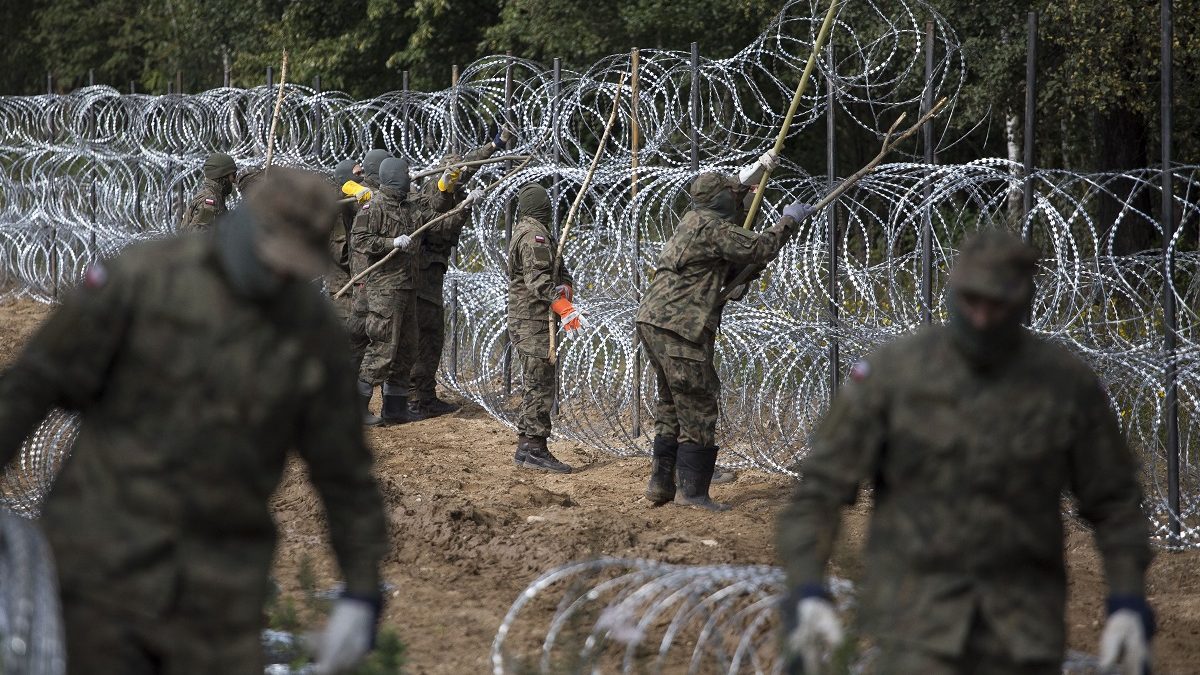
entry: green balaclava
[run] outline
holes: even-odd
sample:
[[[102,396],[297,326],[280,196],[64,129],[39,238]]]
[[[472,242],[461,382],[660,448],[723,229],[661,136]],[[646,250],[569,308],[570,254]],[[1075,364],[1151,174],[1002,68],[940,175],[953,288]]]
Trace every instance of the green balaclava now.
[[[391,155],[388,151],[380,149],[374,149],[367,152],[362,162],[364,182],[370,187],[380,187],[380,168],[383,161],[391,157]]]
[[[725,220],[732,220],[736,217],[738,205],[736,198],[731,189],[736,181],[730,177],[716,172],[708,172],[701,175],[694,181],[689,189],[689,194],[697,207],[709,209]]]
[[[390,157],[382,161],[379,170],[379,180],[381,189],[395,198],[403,200],[407,198],[411,183],[408,161],[404,159]]]
[[[985,230],[974,235],[965,242],[950,276],[947,303],[950,330],[955,344],[974,366],[985,369],[1002,363],[1018,349],[1024,330],[1021,324],[1031,306],[1033,294],[1033,277],[1036,269],[1037,253],[1017,237],[998,230]],[[961,305],[963,293],[1002,302],[1009,306],[1008,314],[993,325],[983,329],[976,328],[965,314]]]
[[[357,178],[353,172],[353,168],[355,164],[354,160],[346,159],[338,163],[335,167],[333,174],[333,179],[339,188],[347,182],[356,180]]]
[[[225,153],[217,152],[209,155],[203,165],[203,172],[206,178],[216,181],[220,184],[223,196],[228,196],[232,193],[234,185],[232,180],[227,177],[231,174],[236,175],[237,167],[232,157]]]
[[[551,206],[547,190],[538,183],[528,183],[518,193],[517,214],[518,218],[528,216],[548,226],[551,218]]]

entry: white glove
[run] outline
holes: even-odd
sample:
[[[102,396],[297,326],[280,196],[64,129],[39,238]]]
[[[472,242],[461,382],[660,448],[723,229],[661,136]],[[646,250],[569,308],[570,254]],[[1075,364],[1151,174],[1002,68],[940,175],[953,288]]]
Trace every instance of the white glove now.
[[[819,673],[822,663],[830,652],[843,642],[844,636],[842,625],[835,609],[829,601],[819,597],[810,597],[800,601],[797,612],[798,621],[795,629],[788,638],[789,647],[793,653],[799,653],[804,661],[804,672],[812,674]]]
[[[768,170],[773,172],[779,165],[778,154],[773,148],[766,152],[756,161],[744,167],[739,171],[738,176],[739,182],[743,185],[750,186],[757,185],[763,172]]]
[[[413,241],[412,237],[406,234],[403,234],[393,239],[393,248],[407,250],[411,247]]]
[[[1142,675],[1146,664],[1150,662],[1150,652],[1142,617],[1139,613],[1131,609],[1121,609],[1109,616],[1100,639],[1100,669],[1105,672],[1118,672],[1122,675]]]
[[[463,203],[464,206],[468,207],[482,200],[485,193],[483,188],[478,187],[471,190],[467,195]]]
[[[321,675],[329,675],[346,671],[358,665],[366,657],[375,627],[375,609],[370,603],[359,600],[344,598],[336,602],[327,625],[316,645],[317,657],[315,672]]]

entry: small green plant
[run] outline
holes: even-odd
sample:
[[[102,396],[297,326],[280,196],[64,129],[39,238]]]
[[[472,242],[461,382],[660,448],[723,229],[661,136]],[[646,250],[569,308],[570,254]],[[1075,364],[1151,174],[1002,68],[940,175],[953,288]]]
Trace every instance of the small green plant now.
[[[377,637],[376,646],[367,659],[360,667],[353,671],[354,675],[400,675],[403,671],[406,648],[399,636],[395,631],[389,628],[381,628]]]

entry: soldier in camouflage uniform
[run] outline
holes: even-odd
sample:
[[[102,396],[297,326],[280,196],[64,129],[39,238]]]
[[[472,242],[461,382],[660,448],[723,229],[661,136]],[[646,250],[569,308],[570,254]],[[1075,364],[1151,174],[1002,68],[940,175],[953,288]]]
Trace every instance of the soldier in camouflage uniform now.
[[[549,358],[549,318],[552,306],[561,318],[565,330],[576,330],[580,325],[571,305],[573,278],[564,261],[555,261],[556,245],[550,233],[551,207],[547,190],[533,182],[523,187],[518,196],[517,217],[509,245],[509,276],[507,328],[522,370],[522,402],[517,426],[519,433],[514,462],[520,467],[569,474],[572,468],[556,459],[546,446],[551,431],[551,410],[555,393],[555,369]]]
[[[351,356],[355,363],[355,371],[359,371],[369,341],[366,328],[369,311],[364,281],[360,280],[353,285],[350,292],[350,313],[346,326],[350,335],[351,347]],[[362,175],[353,179],[375,192],[379,190],[379,168],[382,161],[392,156],[386,150],[374,149],[367,152],[361,165],[353,165],[359,168]],[[352,238],[349,241],[348,262],[351,279],[370,264],[365,255],[355,249]],[[360,382],[359,391],[366,396],[363,405],[363,423],[367,426],[377,426],[382,424],[382,419],[367,408],[373,388]],[[361,217],[364,227],[370,212],[369,202],[360,206],[349,231],[352,232],[354,223]]]
[[[375,386],[383,386],[382,424],[400,424],[409,421],[407,405],[408,376],[411,370],[415,340],[416,246],[419,242],[410,236],[420,227],[437,216],[436,208],[423,193],[411,192],[408,163],[401,159],[389,158],[380,163],[380,194],[367,203],[355,221],[351,237],[355,253],[361,256],[364,269],[395,250],[396,254],[380,267],[364,278],[364,287],[360,290],[367,304],[366,331],[368,342],[360,370],[360,393],[368,402]],[[445,221],[432,229],[445,226]]]
[[[217,217],[226,212],[226,198],[232,194],[237,173],[237,168],[233,159],[227,154],[218,152],[210,155],[203,164],[203,171],[205,178],[199,190],[186,207],[178,229],[181,232],[209,229]]]
[[[458,406],[439,399],[436,394],[436,374],[440,363],[444,340],[444,279],[451,253],[458,242],[463,226],[468,222],[466,218],[458,218],[455,222],[423,237],[418,254],[418,283],[416,307],[417,331],[417,346],[411,374],[408,403],[410,418],[424,419],[456,411]],[[446,211],[467,200],[468,194],[464,187],[478,169],[474,167],[455,167],[447,170],[438,180],[429,180],[423,188],[433,202],[441,203]],[[443,163],[449,165],[462,161],[467,162],[490,158],[497,150],[504,149],[513,136],[508,130],[502,128],[493,140],[461,158],[454,156],[445,158]]]
[[[351,277],[350,250],[349,236],[358,208],[354,201],[339,205],[332,221],[329,240],[329,250],[334,263],[325,276],[324,283],[338,316],[349,327],[352,306],[352,294],[344,294],[340,297],[333,296],[348,283]],[[343,160],[335,167],[332,179],[334,187],[333,192],[339,200],[343,197],[339,186],[355,178],[352,172],[353,160]],[[361,350],[354,347],[352,334],[352,359],[356,370],[361,361]],[[362,342],[362,349],[365,349],[365,338]]]
[[[746,265],[763,265],[774,259],[811,210],[799,203],[787,207],[779,223],[760,234],[741,227],[738,204],[763,167],[771,165],[774,157],[766,155],[734,177],[715,173],[701,174],[688,190],[693,202],[659,256],[651,283],[641,301],[636,317],[638,333],[657,377],[658,400],[656,405],[652,468],[646,496],[654,504],[674,503],[724,511],[728,506],[712,501],[709,495],[718,449],[714,442],[720,384],[713,364],[715,337],[725,303],[722,286]]]
[[[79,437],[45,504],[41,520],[58,565],[70,673],[263,673],[261,635],[275,536],[268,502],[280,479],[289,451],[297,451],[325,504],[333,546],[346,581],[346,596],[338,601],[322,649],[323,667],[344,667],[365,651],[380,604],[378,564],[387,546],[381,499],[358,420],[353,376],[344,357],[344,331],[308,282],[328,264],[325,246],[332,203],[325,179],[309,172],[277,168],[245,202],[218,222],[211,237],[190,235],[133,245],[115,259],[91,266],[83,281],[41,327],[0,380],[0,465],[10,463],[26,437],[53,406],[81,412]]]
[[[824,569],[836,537],[841,506],[854,502],[862,483],[872,484],[874,505],[857,614],[863,630],[881,646],[880,673],[998,673],[1059,674],[1064,648],[1065,573],[1063,559],[1062,493],[1068,488],[1077,500],[1079,514],[1093,526],[1109,584],[1111,617],[1102,639],[1101,657],[1111,662],[1124,651],[1127,673],[1137,672],[1147,653],[1152,617],[1145,599],[1145,571],[1151,558],[1136,463],[1125,443],[1105,391],[1089,368],[1065,348],[1034,335],[1020,325],[1032,299],[1036,253],[1010,234],[986,232],[965,243],[949,281],[949,324],[927,327],[883,347],[855,365],[816,434],[791,504],[779,517],[777,549],[794,592],[784,609],[798,625],[788,642],[813,668],[824,645],[841,641],[841,626],[823,588]]]

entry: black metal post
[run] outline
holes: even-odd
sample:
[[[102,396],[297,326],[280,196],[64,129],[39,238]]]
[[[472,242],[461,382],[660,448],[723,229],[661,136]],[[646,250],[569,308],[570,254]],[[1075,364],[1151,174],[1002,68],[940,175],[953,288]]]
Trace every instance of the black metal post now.
[[[921,244],[921,322],[927,324],[932,322],[932,212],[930,204],[932,193],[930,179],[926,179],[923,193],[925,206],[923,216],[920,240]],[[934,68],[934,21],[927,20],[925,26],[925,87],[922,97],[921,108],[923,114],[929,111],[933,106]],[[925,124],[923,130],[923,141],[924,161],[927,167],[932,167],[935,161],[934,154],[933,124]]]
[[[699,170],[699,143],[698,138],[700,98],[699,91],[699,51],[697,42],[691,42],[691,59],[690,68],[691,72],[690,95],[690,121],[691,167],[694,172]]]
[[[48,259],[52,281],[52,296],[56,302],[59,297],[59,284],[57,238],[57,220],[51,226],[51,241],[48,253]],[[47,150],[49,151],[55,141],[56,134],[52,121],[47,127]],[[47,95],[54,95],[54,81],[52,73],[47,72]]]
[[[313,110],[313,149],[314,160],[318,162],[322,161],[322,129],[323,119],[321,105],[319,98],[321,91],[321,79],[319,75],[316,75],[313,80],[313,88],[316,96],[312,106]]]
[[[1022,236],[1029,242],[1032,238],[1033,184],[1033,175],[1035,164],[1035,147],[1034,142],[1036,123],[1037,74],[1038,16],[1037,11],[1029,11],[1028,18],[1026,80],[1024,134],[1024,164],[1023,209],[1024,221]]]
[[[1179,471],[1179,454],[1176,344],[1177,319],[1175,302],[1173,244],[1175,229],[1173,194],[1172,148],[1173,118],[1173,50],[1172,46],[1173,34],[1172,0],[1161,0],[1161,138],[1162,165],[1161,178],[1161,213],[1163,233],[1163,263],[1164,285],[1163,294],[1165,377],[1165,415],[1168,480],[1168,507],[1170,511],[1170,526],[1171,544],[1179,543],[1181,530]]]
[[[831,392],[831,398],[837,394],[840,382],[840,343],[838,335],[840,319],[840,299],[838,273],[838,229],[837,225],[838,211],[836,203],[831,203],[826,209],[827,225],[828,282],[830,339],[829,344],[829,381]],[[833,45],[831,40],[827,47],[828,66],[826,78],[827,130],[827,171],[828,189],[832,190],[837,183],[836,153],[835,112],[836,97],[834,76],[835,62],[835,54]]]
[[[267,66],[266,69],[265,83],[268,88],[273,86],[273,66]]]
[[[89,69],[88,74],[88,86],[90,87],[95,85],[94,69]]]

